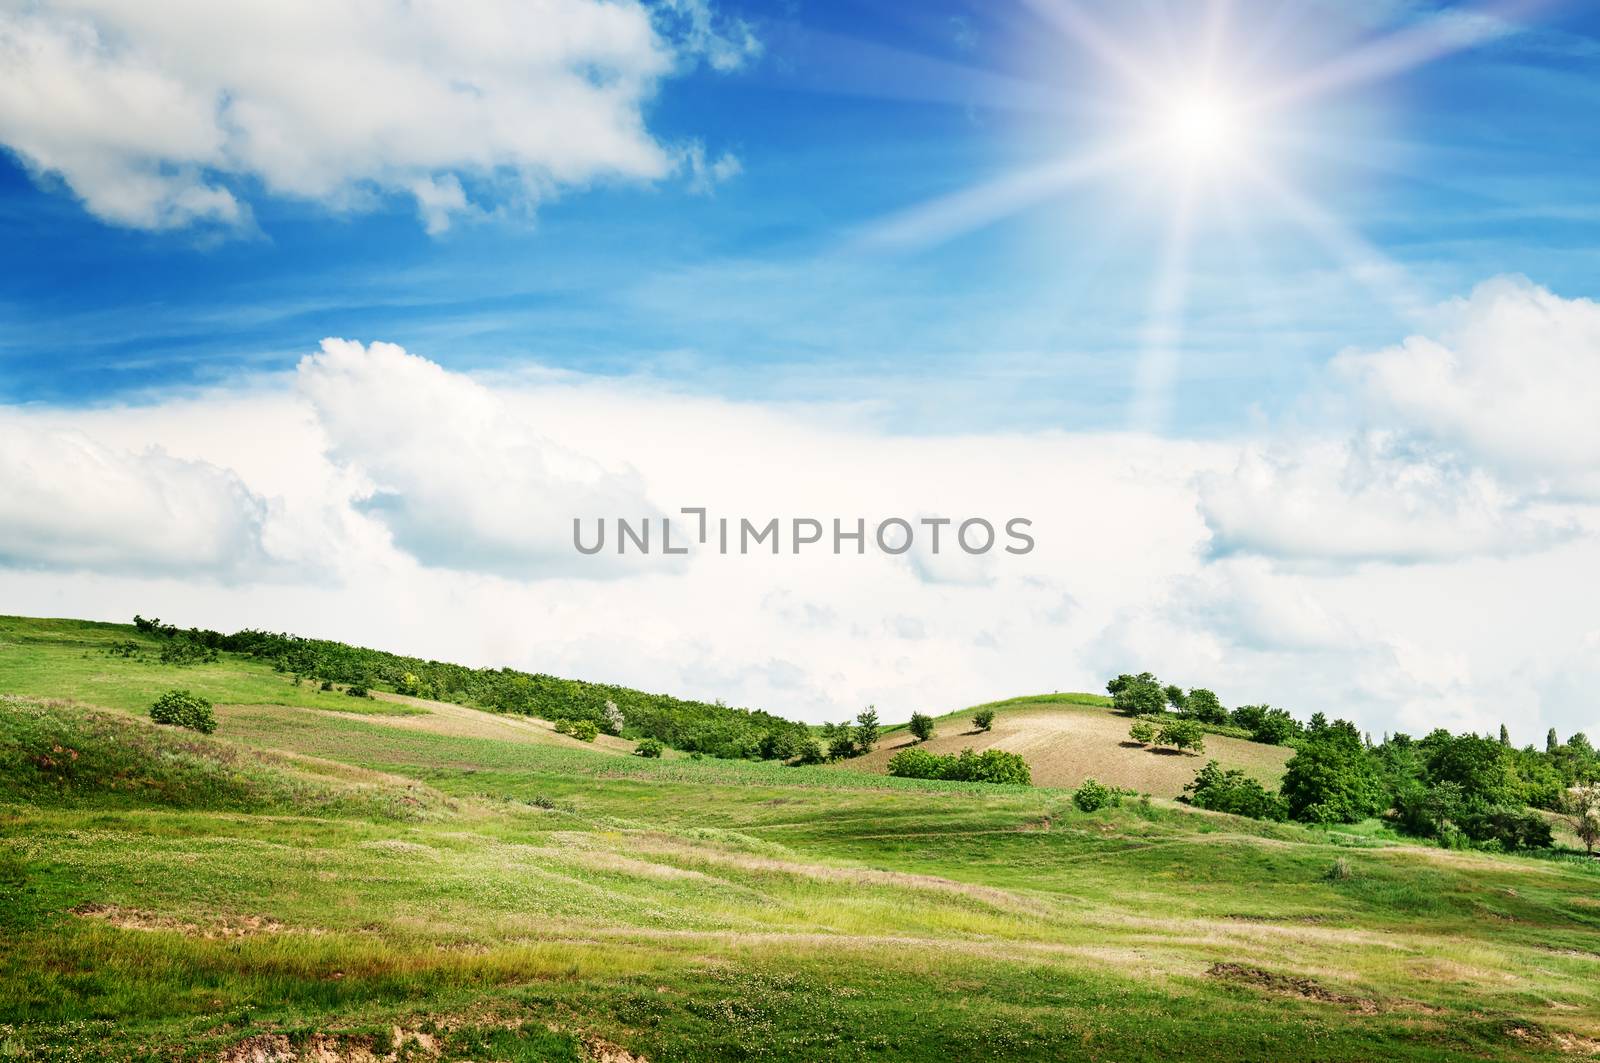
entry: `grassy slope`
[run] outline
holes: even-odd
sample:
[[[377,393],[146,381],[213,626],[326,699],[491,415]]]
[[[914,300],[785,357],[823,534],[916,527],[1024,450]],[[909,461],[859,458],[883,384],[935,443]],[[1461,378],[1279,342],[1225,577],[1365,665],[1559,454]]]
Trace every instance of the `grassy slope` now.
[[[1214,734],[1205,735],[1206,749],[1203,755],[1185,754],[1170,749],[1145,747],[1127,740],[1129,719],[1108,710],[1109,699],[1069,694],[1010,699],[993,705],[996,715],[991,732],[977,732],[971,723],[972,709],[937,718],[934,736],[923,746],[932,752],[948,754],[969,747],[980,750],[993,747],[1021,754],[1030,765],[1036,785],[1075,787],[1091,776],[1100,782],[1166,797],[1177,797],[1207,759],[1216,759],[1226,768],[1241,768],[1270,787],[1277,787],[1292,750]],[[843,769],[883,772],[894,753],[916,743],[904,728],[890,730],[873,753],[839,763]]]
[[[1369,830],[1323,833],[1192,812],[1163,801],[1084,816],[1061,791],[928,784],[841,771],[683,760],[652,762],[476,728],[470,719],[415,728],[416,717],[350,716],[247,661],[181,670],[183,684],[227,700],[216,737],[203,741],[115,712],[11,700],[0,709],[0,1057],[209,1058],[240,1044],[286,1052],[389,1047],[395,1029],[456,1059],[574,1059],[612,1041],[655,1061],[737,1059],[1565,1058],[1600,1047],[1600,879],[1592,865],[1463,854],[1392,843]],[[0,692],[65,695],[136,710],[176,672],[84,653],[85,626],[48,629],[12,622],[0,636]],[[55,745],[98,767],[60,781]],[[1349,861],[1350,878],[1324,877],[1336,856]]]

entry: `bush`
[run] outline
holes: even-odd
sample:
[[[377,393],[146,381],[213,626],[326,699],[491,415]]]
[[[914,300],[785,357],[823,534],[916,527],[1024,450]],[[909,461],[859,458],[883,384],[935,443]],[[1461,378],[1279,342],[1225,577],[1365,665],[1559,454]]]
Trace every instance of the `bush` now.
[[[645,738],[639,742],[633,751],[633,755],[645,758],[657,759],[663,755],[663,744],[655,738]]]
[[[347,688],[345,692],[347,696],[364,698],[369,697],[369,693],[366,687],[359,685],[352,685]]]
[[[1252,740],[1262,744],[1281,745],[1286,744],[1301,733],[1301,726],[1287,711],[1265,705],[1240,706],[1232,715],[1232,722],[1248,731]]]
[[[1151,744],[1156,738],[1156,727],[1148,721],[1137,721],[1130,726],[1129,737],[1132,741],[1145,745]]]
[[[1031,770],[1020,755],[990,748],[979,755],[969,748],[962,751],[959,756],[938,755],[917,747],[900,750],[889,762],[888,774],[899,777],[1031,786]]]
[[[1330,881],[1346,881],[1352,879],[1354,874],[1353,869],[1348,860],[1343,857],[1336,857],[1324,874],[1324,879]]]
[[[573,734],[573,720],[562,718],[553,721],[554,730],[558,733],[568,735]]]
[[[975,713],[973,717],[973,723],[978,731],[986,732],[991,731],[995,717],[995,712],[991,709],[984,709]]]
[[[1222,770],[1218,762],[1213,760],[1208,762],[1184,788],[1187,800],[1196,807],[1259,819],[1280,821],[1288,817],[1288,807],[1279,795],[1267,790],[1257,781],[1238,769]]]
[[[1205,748],[1203,731],[1197,722],[1187,719],[1169,720],[1162,725],[1156,736],[1156,740],[1161,744],[1181,750],[1203,753]]]
[[[1089,813],[1108,807],[1114,807],[1121,804],[1121,792],[1104,785],[1091,778],[1086,780],[1073,794],[1072,799],[1077,808],[1084,812]]]
[[[1215,693],[1206,688],[1194,688],[1189,691],[1183,707],[1186,714],[1203,723],[1218,725],[1228,723],[1229,713],[1223,706]]]
[[[1167,708],[1167,696],[1165,690],[1153,674],[1146,672],[1136,676],[1124,674],[1107,683],[1108,692],[1112,695],[1114,708],[1133,716],[1161,714]]]
[[[154,702],[149,712],[150,717],[155,723],[184,727],[205,734],[213,733],[216,729],[216,721],[211,702],[203,697],[193,694],[186,690],[168,690]]]
[[[910,732],[919,742],[928,740],[934,734],[934,724],[932,718],[926,714],[914,712],[911,717],[908,727]]]
[[[330,691],[334,690],[334,683],[330,680],[323,680],[320,684],[319,690],[324,691]]]
[[[826,755],[820,742],[815,737],[808,737],[800,742],[796,759],[796,763],[800,765],[814,765],[823,763],[826,759]]]
[[[571,721],[571,728],[569,732],[576,739],[586,742],[593,742],[598,734],[598,728],[594,721],[585,719]]]

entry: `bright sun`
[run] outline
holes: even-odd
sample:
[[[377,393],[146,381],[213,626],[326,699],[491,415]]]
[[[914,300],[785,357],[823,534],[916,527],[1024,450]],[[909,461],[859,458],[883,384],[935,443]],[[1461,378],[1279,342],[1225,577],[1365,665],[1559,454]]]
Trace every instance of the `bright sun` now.
[[[1191,90],[1176,95],[1161,114],[1157,132],[1161,142],[1174,161],[1193,169],[1216,170],[1238,160],[1247,149],[1248,132],[1243,121],[1242,108],[1227,94],[1211,90]]]

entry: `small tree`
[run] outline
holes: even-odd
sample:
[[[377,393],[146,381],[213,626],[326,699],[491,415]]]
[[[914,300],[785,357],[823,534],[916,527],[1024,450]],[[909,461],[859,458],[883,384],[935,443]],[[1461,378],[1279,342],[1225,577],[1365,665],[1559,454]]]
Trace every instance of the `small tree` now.
[[[1187,719],[1169,720],[1163,724],[1156,736],[1157,742],[1184,751],[1191,751],[1197,754],[1205,751],[1204,733],[1197,722]]]
[[[1169,684],[1164,689],[1164,694],[1168,704],[1176,711],[1182,712],[1186,706],[1187,699],[1181,687],[1175,684]]]
[[[598,734],[598,727],[593,720],[585,719],[578,719],[571,722],[571,736],[581,741],[588,742],[593,742]]]
[[[184,727],[205,734],[213,733],[216,729],[216,721],[211,701],[185,690],[169,690],[158,698],[150,707],[149,716],[155,723]]]
[[[1546,748],[1545,753],[1554,755],[1561,749],[1561,743],[1555,728],[1551,727],[1547,733]]]
[[[973,722],[977,730],[987,732],[991,730],[995,719],[995,712],[991,709],[984,709],[974,713]]]
[[[614,736],[621,734],[625,723],[624,715],[618,706],[612,700],[606,700],[604,707],[604,728],[607,733]]]
[[[1153,674],[1146,672],[1136,676],[1122,675],[1107,684],[1108,691],[1112,694],[1114,707],[1132,716],[1155,715],[1163,712],[1167,703],[1166,691]]]
[[[1154,741],[1157,733],[1154,725],[1147,721],[1139,720],[1130,725],[1129,734],[1130,739],[1142,745],[1148,745]]]
[[[933,736],[934,730],[934,723],[932,717],[919,712],[914,712],[910,719],[908,727],[911,734],[920,742],[925,742]]]
[[[1512,744],[1508,729],[1506,725],[1501,723],[1499,733],[1499,742],[1501,746],[1509,748]]]
[[[1578,838],[1585,844],[1587,852],[1593,854],[1600,841],[1600,784],[1573,787],[1564,796],[1561,807],[1561,814]]]
[[[875,707],[870,705],[857,715],[853,737],[856,748],[862,754],[871,752],[880,737],[881,729]]]
[[[657,759],[662,757],[663,751],[663,744],[657,739],[650,736],[638,742],[632,754],[644,758]]]

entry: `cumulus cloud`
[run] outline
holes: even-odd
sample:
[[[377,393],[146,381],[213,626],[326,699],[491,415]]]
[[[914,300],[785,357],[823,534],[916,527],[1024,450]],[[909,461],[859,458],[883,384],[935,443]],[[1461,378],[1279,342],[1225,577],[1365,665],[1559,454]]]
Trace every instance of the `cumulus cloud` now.
[[[202,461],[180,460],[154,448],[135,454],[106,447],[77,432],[53,430],[7,420],[0,427],[0,564],[28,568],[75,569],[189,576],[237,578],[259,574],[265,559],[261,541],[267,505],[232,472]]]
[[[719,17],[703,0],[675,0],[656,12],[630,0],[487,0],[467,10],[442,0],[289,0],[220,4],[200,0],[139,4],[100,0],[0,0],[0,139],[36,173],[63,181],[97,217],[119,225],[156,229],[201,223],[238,224],[249,215],[238,190],[255,180],[269,192],[352,209],[391,192],[412,196],[430,233],[441,231],[479,195],[494,204],[526,207],[557,190],[601,179],[659,179],[679,168],[677,153],[649,133],[642,112],[664,78],[702,59],[715,70],[733,70],[761,51],[748,24]]]
[[[1600,305],[1588,299],[1564,299],[1520,277],[1501,277],[1479,286],[1471,295],[1445,306],[1445,326],[1438,337],[1413,336],[1396,346],[1369,353],[1346,353],[1334,362],[1335,371],[1352,383],[1372,415],[1426,436],[1510,478],[1535,486],[1539,480],[1550,480],[1556,487],[1600,494],[1600,415]]]
[[[1350,438],[1247,445],[1231,472],[1199,477],[1200,507],[1211,534],[1209,549],[1212,556],[1255,555],[1294,560],[1423,562],[1480,554],[1506,554],[1542,548],[1571,532],[1563,522],[1531,513],[1519,497],[1486,473],[1433,454],[1412,451],[1391,433],[1369,432]]]
[[[486,386],[391,344],[328,339],[299,365],[296,385],[312,406],[327,444],[329,457],[365,480],[361,508],[388,528],[398,545],[427,565],[528,576],[565,572],[610,573],[610,567],[574,553],[571,520],[639,519],[654,514],[637,473],[626,467],[609,468],[551,442]]]

